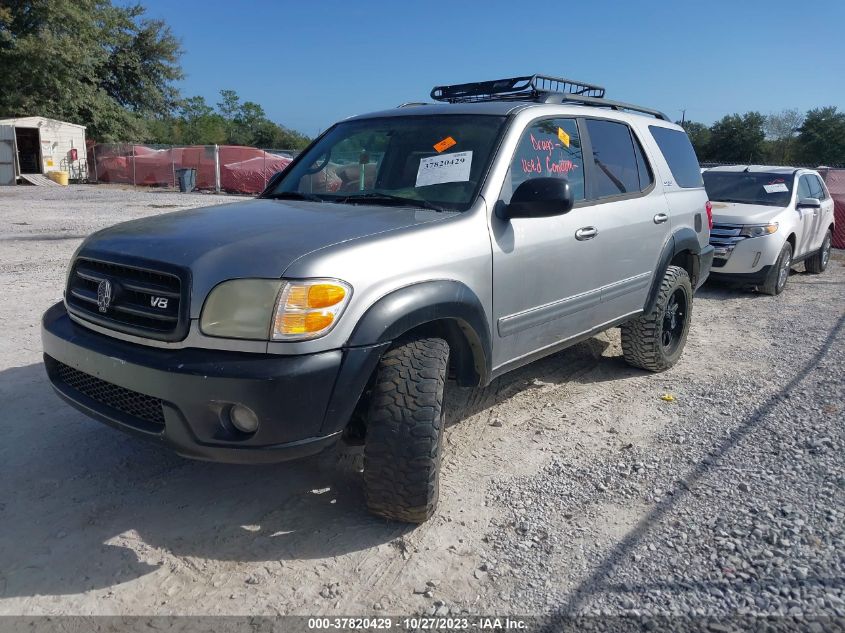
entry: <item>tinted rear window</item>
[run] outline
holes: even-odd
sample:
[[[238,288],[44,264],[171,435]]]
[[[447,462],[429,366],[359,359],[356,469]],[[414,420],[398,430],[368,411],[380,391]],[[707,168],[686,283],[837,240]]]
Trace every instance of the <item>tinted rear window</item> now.
[[[690,141],[686,133],[682,131],[656,126],[650,126],[650,130],[667,162],[678,186],[685,188],[694,188],[701,187],[703,183],[698,161]]]
[[[595,168],[592,173],[593,198],[599,198],[630,193],[640,191],[639,167],[628,125],[611,121],[588,119],[586,123],[592,147]]]

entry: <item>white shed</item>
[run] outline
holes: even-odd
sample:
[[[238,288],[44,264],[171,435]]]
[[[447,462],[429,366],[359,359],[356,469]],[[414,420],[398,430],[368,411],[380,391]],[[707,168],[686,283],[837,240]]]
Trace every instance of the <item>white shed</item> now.
[[[85,126],[38,116],[0,119],[0,126],[9,126],[13,128],[16,148],[16,174],[43,174],[53,171],[68,171],[71,179],[87,179],[87,162],[85,140]]]

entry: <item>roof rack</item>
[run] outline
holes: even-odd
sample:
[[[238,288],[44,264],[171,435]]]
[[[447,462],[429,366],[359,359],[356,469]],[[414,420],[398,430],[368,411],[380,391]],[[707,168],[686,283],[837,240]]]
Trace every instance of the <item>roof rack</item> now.
[[[604,99],[605,88],[595,85],[568,79],[536,74],[535,75],[453,85],[435,86],[431,92],[431,97],[437,101],[452,103],[465,103],[487,101],[531,101],[541,103],[569,103],[611,108],[617,110],[628,110],[647,114],[663,120],[669,120],[667,116],[660,111],[631,104]]]

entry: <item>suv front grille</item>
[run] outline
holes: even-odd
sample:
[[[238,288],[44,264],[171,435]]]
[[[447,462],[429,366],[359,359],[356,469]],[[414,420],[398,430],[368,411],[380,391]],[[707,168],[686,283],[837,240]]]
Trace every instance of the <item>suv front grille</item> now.
[[[59,362],[55,360],[55,374],[60,382],[105,406],[158,427],[164,427],[165,422],[161,400],[157,398],[133,391],[105,381]]]
[[[740,235],[743,227],[739,225],[723,224],[714,223],[710,233],[710,244],[717,246],[725,246],[734,245],[745,238]]]
[[[182,281],[178,275],[143,268],[79,257],[74,263],[68,282],[66,297],[68,308],[76,315],[105,327],[144,337],[162,340],[181,340],[187,333],[187,319],[183,313]],[[110,285],[109,301],[103,302],[105,292],[101,288],[104,282]]]

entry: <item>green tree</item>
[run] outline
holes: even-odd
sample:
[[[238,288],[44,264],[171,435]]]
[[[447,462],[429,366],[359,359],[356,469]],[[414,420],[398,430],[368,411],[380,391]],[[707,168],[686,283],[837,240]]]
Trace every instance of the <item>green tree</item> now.
[[[217,111],[228,121],[233,121],[237,116],[241,108],[240,98],[234,90],[228,89],[220,90],[221,101],[217,103]]]
[[[227,142],[227,123],[225,118],[208,106],[203,97],[197,96],[183,100],[178,109],[179,117],[175,125],[176,132],[170,143],[195,144],[222,144]]]
[[[745,164],[764,161],[764,144],[765,134],[763,128],[766,119],[761,113],[752,111],[744,114],[727,115],[712,125],[710,129],[710,138],[707,144],[706,155],[708,160],[720,162]]]
[[[702,123],[691,121],[675,122],[684,128],[692,144],[699,161],[707,160],[706,152],[710,137],[710,131],[708,127]]]
[[[1,0],[0,10],[0,113],[6,116],[42,115],[87,124],[89,136],[100,141],[141,139],[146,136],[145,118],[168,115],[177,95],[171,83],[182,76],[178,61],[181,53],[178,42],[163,22],[143,19],[144,9],[137,5],[126,7],[114,6],[110,0]]]
[[[787,164],[792,161],[792,150],[795,138],[804,120],[804,114],[794,109],[786,109],[778,113],[773,113],[766,116],[764,130],[769,149],[768,154],[769,158],[768,162]]]
[[[250,101],[242,101],[234,90],[227,89],[220,91],[221,100],[217,104],[217,111],[225,123],[226,131],[226,143],[230,144],[262,147],[269,148],[302,149],[310,142],[310,138],[279,125],[268,118],[263,108],[260,104]]]
[[[797,157],[802,163],[814,165],[840,165],[845,164],[845,112],[839,112],[835,106],[812,109],[807,113],[797,139]]]

